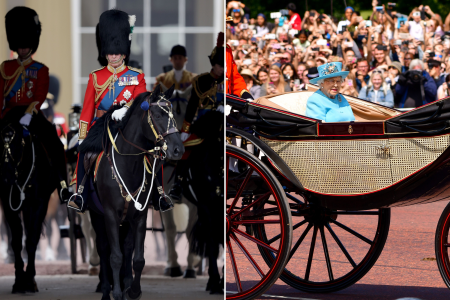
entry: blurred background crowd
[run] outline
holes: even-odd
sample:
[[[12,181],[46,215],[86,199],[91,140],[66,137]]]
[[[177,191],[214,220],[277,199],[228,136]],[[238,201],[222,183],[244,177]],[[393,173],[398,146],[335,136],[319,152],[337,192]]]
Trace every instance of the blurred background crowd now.
[[[318,76],[317,66],[330,62],[342,62],[345,70],[351,71],[341,88],[341,93],[378,103],[389,107],[404,108],[416,107],[449,96],[450,74],[450,6],[445,12],[433,1],[415,6],[416,1],[412,0],[409,5],[380,1],[375,0],[370,3],[362,4],[366,10],[358,10],[357,3],[352,8],[351,3],[333,7],[333,2],[321,5],[312,9],[302,2],[289,3],[268,1],[269,10],[278,4],[277,10],[268,11],[251,0],[245,1],[227,1],[226,14],[234,19],[227,23],[226,35],[227,43],[232,48],[235,61],[239,71],[247,83],[247,88],[255,99],[266,95],[306,89],[310,79]]]

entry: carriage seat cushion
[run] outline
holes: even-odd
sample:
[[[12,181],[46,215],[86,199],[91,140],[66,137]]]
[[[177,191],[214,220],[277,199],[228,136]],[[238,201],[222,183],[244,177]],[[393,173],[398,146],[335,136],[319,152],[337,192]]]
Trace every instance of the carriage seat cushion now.
[[[295,113],[301,115],[306,116],[306,106],[308,98],[313,94],[313,91],[304,91],[300,92],[290,92],[282,94],[269,95],[258,98],[253,102],[263,105]],[[354,115],[357,122],[380,122],[397,115],[401,113],[401,112],[385,107],[380,106],[357,98],[346,95],[344,95],[351,107]]]
[[[295,113],[301,115],[306,115],[306,104],[308,99],[314,92],[288,92],[288,93],[265,96],[259,98],[254,101],[256,103],[283,110]]]

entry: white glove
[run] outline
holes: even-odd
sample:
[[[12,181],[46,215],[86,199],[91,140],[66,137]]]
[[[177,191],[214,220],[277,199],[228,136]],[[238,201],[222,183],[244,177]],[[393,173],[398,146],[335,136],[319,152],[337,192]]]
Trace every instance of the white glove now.
[[[119,109],[114,111],[112,115],[112,119],[116,121],[121,121],[122,119],[125,115],[128,109],[127,107],[123,107]]]
[[[181,138],[182,142],[186,141],[190,136],[191,135],[190,133],[182,132],[181,134]]]
[[[219,106],[218,106],[216,110],[222,113],[224,113],[224,107],[225,106],[221,105]]]
[[[24,126],[29,126],[32,116],[31,114],[26,113],[19,121],[20,124]]]
[[[78,144],[81,145],[81,144],[84,140],[85,139],[80,139],[79,141],[78,139]]]

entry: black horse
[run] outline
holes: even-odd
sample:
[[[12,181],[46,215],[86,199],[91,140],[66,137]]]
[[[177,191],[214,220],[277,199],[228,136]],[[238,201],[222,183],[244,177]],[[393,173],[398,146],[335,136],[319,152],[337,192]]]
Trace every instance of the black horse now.
[[[148,210],[147,201],[152,201],[152,194],[157,194],[157,202],[160,198],[157,183],[152,176],[157,173],[164,159],[178,160],[183,156],[184,149],[180,136],[173,121],[172,108],[168,100],[173,92],[173,87],[164,93],[160,93],[159,85],[153,93],[148,92],[140,94],[134,101],[122,121],[116,124],[109,120],[115,108],[110,109],[105,115],[96,122],[82,146],[87,147],[96,140],[100,140],[105,148],[104,156],[98,167],[96,184],[88,200],[88,206],[91,213],[91,218],[97,237],[97,245],[101,263],[100,287],[103,293],[103,299],[108,299],[112,284],[114,299],[139,299],[142,293],[140,283],[141,274],[145,264],[144,253],[144,244]],[[107,124],[112,125],[108,134]],[[133,280],[132,269],[136,275]],[[121,192],[118,182],[123,187]],[[112,136],[113,144],[108,136]]]
[[[198,220],[193,229],[192,236],[191,246],[198,255],[209,257],[209,279],[206,290],[211,292],[211,294],[223,294],[223,277],[221,281],[217,264],[217,260],[219,252],[220,246],[224,244],[224,218],[225,214],[224,207],[224,136],[223,126],[224,122],[224,114],[217,111],[210,111],[203,116],[194,123],[191,128],[191,132],[195,134],[200,138],[204,139],[201,144],[193,147],[189,156],[186,162],[185,174],[183,176],[183,195],[190,201],[197,205],[198,211]]]
[[[6,221],[11,229],[12,237],[11,243],[15,258],[15,282],[12,289],[12,293],[39,292],[34,278],[36,273],[35,268],[35,254],[42,230],[42,225],[45,219],[50,196],[55,189],[59,187],[58,169],[65,168],[64,161],[60,161],[61,166],[54,163],[55,159],[49,155],[47,150],[52,147],[51,152],[58,152],[64,157],[64,146],[58,139],[51,145],[43,143],[49,139],[41,135],[56,135],[56,130],[52,124],[48,122],[40,112],[34,116],[29,128],[40,128],[30,132],[17,122],[27,108],[19,106],[11,110],[0,122],[0,155],[0,196]],[[25,246],[28,254],[28,264],[24,272],[24,262],[21,256],[23,231],[21,215],[22,212],[26,236]]]

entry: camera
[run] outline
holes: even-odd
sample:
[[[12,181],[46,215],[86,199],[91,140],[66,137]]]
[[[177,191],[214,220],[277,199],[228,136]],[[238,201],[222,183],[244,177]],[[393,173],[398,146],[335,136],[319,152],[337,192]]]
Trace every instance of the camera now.
[[[423,78],[422,73],[420,70],[410,70],[400,75],[398,82],[401,85],[417,86],[423,82]]]

